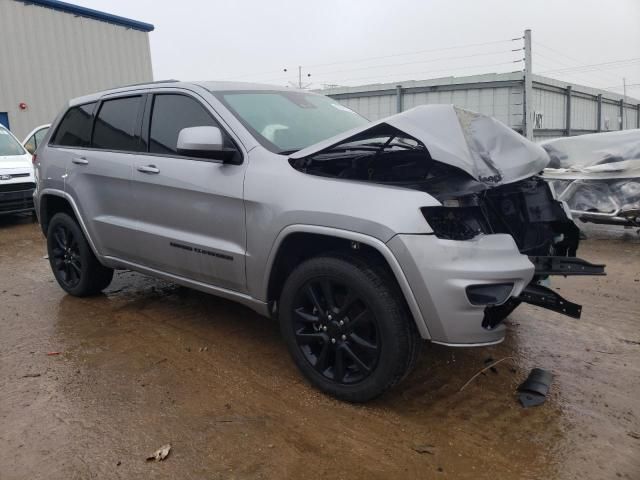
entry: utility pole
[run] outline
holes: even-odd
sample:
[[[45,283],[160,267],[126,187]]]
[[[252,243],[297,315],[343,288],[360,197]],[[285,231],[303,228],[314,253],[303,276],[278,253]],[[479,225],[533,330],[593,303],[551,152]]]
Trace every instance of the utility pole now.
[[[290,81],[289,84],[294,87],[300,89],[304,89],[308,88],[312,83],[311,82],[304,84],[302,80],[302,66],[298,66],[298,80],[297,84],[293,82]],[[309,78],[311,77],[311,74],[307,72],[306,77]],[[289,70],[285,67],[282,71],[286,72]]]
[[[524,33],[524,61],[525,65],[524,74],[524,88],[523,111],[523,133],[526,138],[533,141],[533,130],[534,124],[533,113],[533,99],[532,76],[532,51],[531,30],[527,28]]]
[[[624,119],[625,115],[624,108],[624,103],[626,102],[627,98],[627,92],[626,77],[623,77],[623,99],[621,102],[621,108],[620,110],[621,114],[620,129],[623,130],[624,128]]]

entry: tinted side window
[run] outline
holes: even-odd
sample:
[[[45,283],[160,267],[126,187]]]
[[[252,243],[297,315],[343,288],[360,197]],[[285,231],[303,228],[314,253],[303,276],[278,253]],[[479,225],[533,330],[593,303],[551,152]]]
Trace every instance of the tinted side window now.
[[[151,118],[150,132],[149,151],[153,153],[178,155],[176,149],[179,132],[184,128],[199,126],[219,126],[204,107],[194,99],[183,95],[161,94],[155,96]],[[229,142],[225,137],[225,145]]]
[[[141,151],[140,139],[138,129],[138,119],[142,102],[142,96],[137,96],[108,100],[103,102],[97,115],[93,133],[92,146],[95,148],[124,151]]]
[[[52,139],[51,143],[55,145],[77,147],[86,147],[90,145],[90,140],[92,117],[92,113],[95,106],[95,102],[68,109],[57,129],[55,134]]]

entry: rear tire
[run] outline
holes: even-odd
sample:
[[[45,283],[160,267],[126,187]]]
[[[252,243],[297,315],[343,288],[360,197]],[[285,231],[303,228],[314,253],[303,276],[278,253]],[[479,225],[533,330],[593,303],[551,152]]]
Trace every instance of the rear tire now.
[[[364,402],[375,398],[405,378],[415,364],[422,341],[393,278],[381,267],[355,256],[337,255],[312,258],[299,265],[286,280],[279,305],[281,330],[293,360],[308,380],[322,391],[349,402]]]
[[[100,264],[91,249],[82,231],[76,221],[66,213],[56,213],[49,223],[47,234],[47,242],[48,256],[52,271],[59,285],[69,294],[80,297],[94,295],[100,292],[110,284],[113,276],[113,270]]]

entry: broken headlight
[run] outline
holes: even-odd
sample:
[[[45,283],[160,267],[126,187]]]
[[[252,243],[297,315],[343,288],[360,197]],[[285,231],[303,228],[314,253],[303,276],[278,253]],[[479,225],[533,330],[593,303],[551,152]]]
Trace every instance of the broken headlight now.
[[[469,240],[480,234],[491,232],[483,212],[479,206],[466,206],[462,207],[424,207],[420,210],[438,238],[453,240]]]

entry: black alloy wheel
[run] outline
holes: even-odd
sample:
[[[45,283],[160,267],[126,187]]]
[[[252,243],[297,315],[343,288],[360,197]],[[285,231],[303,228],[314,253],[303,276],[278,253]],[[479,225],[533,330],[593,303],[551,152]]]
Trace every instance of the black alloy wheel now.
[[[57,274],[56,276],[68,289],[73,289],[80,283],[82,274],[82,267],[79,244],[72,231],[66,226],[62,224],[57,224],[51,233],[53,237],[52,260],[52,264]]]
[[[75,219],[66,212],[61,212],[54,215],[49,222],[47,230],[47,247],[50,265],[55,278],[61,287],[69,294],[81,297],[98,294],[109,285],[113,277],[113,269],[106,267],[99,262],[86,239],[82,230]]]
[[[374,313],[368,308],[360,294],[353,288],[347,286],[335,278],[324,277],[311,280],[299,291],[294,301],[293,316],[296,342],[307,361],[326,379],[341,384],[352,384],[363,380],[374,370],[379,360],[381,348],[379,331]]]
[[[416,362],[422,341],[394,277],[377,258],[340,252],[330,252],[320,256],[310,258],[299,264],[288,276],[282,288],[278,310],[281,332],[294,362],[309,381],[320,390],[342,400],[353,402],[365,402],[380,395],[406,377]]]

